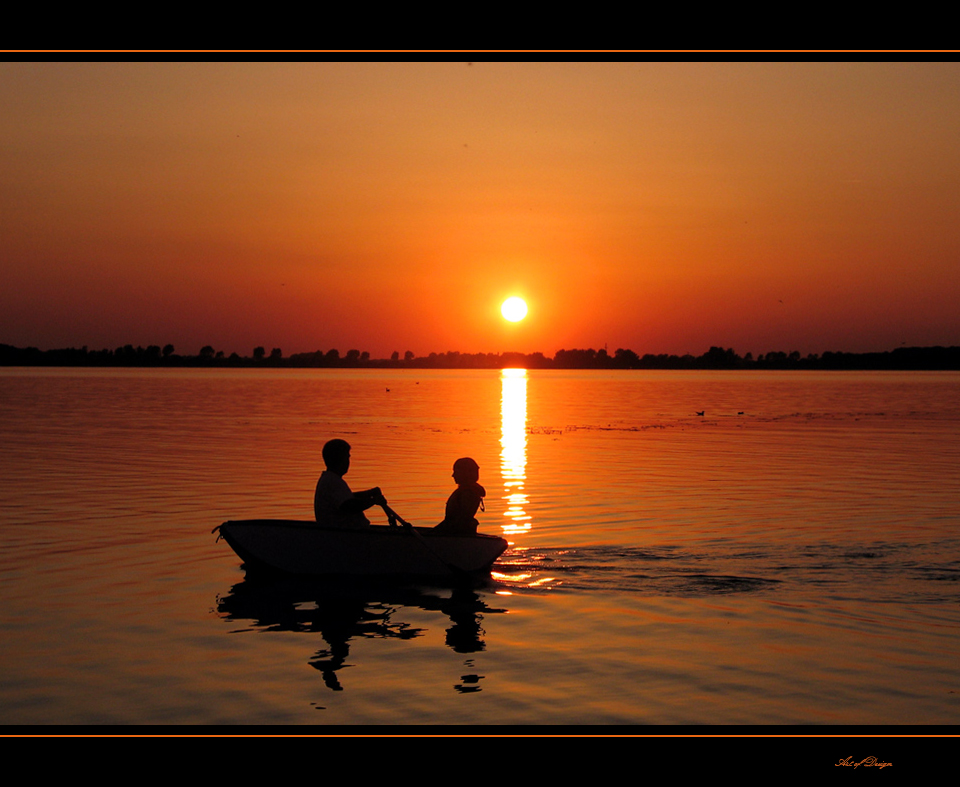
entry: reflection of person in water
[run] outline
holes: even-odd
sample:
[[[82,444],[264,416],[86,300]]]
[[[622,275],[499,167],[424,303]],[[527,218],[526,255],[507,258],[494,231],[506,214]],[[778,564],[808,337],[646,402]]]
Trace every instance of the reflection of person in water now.
[[[458,486],[447,500],[444,520],[435,527],[438,531],[462,535],[476,534],[478,525],[475,515],[478,509],[483,510],[484,488],[478,483],[479,473],[479,466],[473,459],[467,457],[456,460],[453,467],[453,477]]]
[[[446,644],[457,653],[471,653],[485,650],[485,644],[482,638],[483,630],[481,626],[482,617],[479,613],[488,609],[476,593],[469,589],[455,588],[450,598],[441,605],[441,609],[450,619],[452,625],[446,629]]]
[[[322,455],[327,469],[322,472],[316,487],[314,502],[315,518],[319,525],[347,528],[370,527],[370,522],[363,512],[376,504],[386,509],[387,503],[379,487],[354,493],[343,478],[350,466],[350,445],[342,439],[332,439],[323,446]]]

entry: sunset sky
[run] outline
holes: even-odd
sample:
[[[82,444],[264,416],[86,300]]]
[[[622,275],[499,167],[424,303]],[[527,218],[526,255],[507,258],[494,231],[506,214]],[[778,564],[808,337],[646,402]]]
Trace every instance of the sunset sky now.
[[[888,350],[904,345],[960,345],[960,67],[956,63],[475,63],[2,63],[0,74],[0,343],[43,348],[170,344],[191,355],[205,345],[249,356],[256,345],[296,352],[355,348],[383,358],[392,353],[540,351],[606,346],[644,353],[703,353],[713,344],[756,353]],[[530,313],[516,324],[502,318],[499,305],[511,294],[526,298]]]

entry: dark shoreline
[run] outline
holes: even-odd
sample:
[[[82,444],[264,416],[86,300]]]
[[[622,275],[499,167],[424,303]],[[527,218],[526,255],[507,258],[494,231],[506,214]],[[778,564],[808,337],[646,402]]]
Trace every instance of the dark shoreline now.
[[[251,358],[233,353],[230,357],[207,346],[196,356],[176,355],[171,344],[162,349],[154,344],[146,348],[129,345],[112,350],[89,351],[86,347],[42,351],[35,347],[19,348],[0,343],[0,366],[207,368],[267,368],[490,369],[521,367],[531,369],[649,369],[672,370],[696,369],[849,370],[960,370],[960,346],[904,347],[890,351],[869,353],[826,352],[801,357],[799,353],[772,352],[755,357],[749,352],[743,358],[730,349],[714,347],[702,355],[639,355],[631,350],[619,349],[612,355],[603,350],[559,350],[552,359],[540,353],[432,353],[418,358],[409,351],[402,360],[397,352],[389,359],[371,359],[368,353],[350,349],[342,358],[337,350],[295,354],[285,358],[277,348],[268,356],[260,347]]]

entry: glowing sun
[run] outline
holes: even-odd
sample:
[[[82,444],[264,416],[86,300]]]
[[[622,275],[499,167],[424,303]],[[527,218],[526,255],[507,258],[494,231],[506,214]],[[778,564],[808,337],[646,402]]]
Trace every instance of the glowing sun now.
[[[506,320],[513,322],[517,322],[523,319],[527,315],[528,309],[527,305],[522,298],[514,296],[504,301],[501,307],[501,313]]]

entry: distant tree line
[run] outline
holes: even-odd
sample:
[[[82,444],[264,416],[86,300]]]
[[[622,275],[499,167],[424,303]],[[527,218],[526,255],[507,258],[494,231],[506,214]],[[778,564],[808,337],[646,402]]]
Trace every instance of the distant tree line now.
[[[20,348],[0,343],[0,366],[79,366],[307,368],[490,368],[521,367],[531,369],[788,369],[851,370],[960,370],[960,347],[902,347],[888,352],[868,353],[827,352],[803,356],[798,352],[771,352],[754,357],[750,352],[741,357],[732,349],[713,347],[702,355],[638,354],[632,350],[619,348],[611,355],[605,350],[583,349],[559,350],[552,359],[540,353],[462,353],[453,351],[419,357],[409,350],[401,357],[397,350],[387,359],[372,359],[369,352],[352,349],[342,356],[337,349],[284,356],[280,348],[273,348],[268,354],[262,345],[253,349],[251,356],[243,357],[234,352],[227,356],[210,345],[203,346],[196,356],[176,354],[173,344],[134,347],[130,344],[114,349],[90,350],[86,347],[42,351],[34,347]]]

